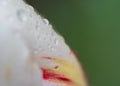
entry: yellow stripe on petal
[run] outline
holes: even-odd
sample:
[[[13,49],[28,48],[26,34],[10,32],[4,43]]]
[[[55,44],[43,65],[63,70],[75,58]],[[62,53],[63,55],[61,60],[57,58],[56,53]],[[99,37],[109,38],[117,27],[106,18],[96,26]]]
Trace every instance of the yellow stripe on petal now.
[[[56,66],[56,67],[51,69],[50,67],[50,69],[46,69],[48,74],[50,75],[51,77],[55,77],[53,78],[52,79],[52,80],[56,78],[63,79],[64,82],[64,80],[67,81],[71,81],[67,83],[67,82],[62,83],[58,81],[61,81],[59,80],[57,80],[59,83],[61,83],[61,86],[88,86],[86,81],[82,67],[81,67],[76,59],[76,58],[72,52],[70,55],[70,60],[69,61],[63,60],[56,58],[52,58],[48,59],[50,60],[54,63],[56,64],[57,62],[58,66]],[[52,75],[49,74],[54,74]],[[65,77],[63,78],[60,77]]]

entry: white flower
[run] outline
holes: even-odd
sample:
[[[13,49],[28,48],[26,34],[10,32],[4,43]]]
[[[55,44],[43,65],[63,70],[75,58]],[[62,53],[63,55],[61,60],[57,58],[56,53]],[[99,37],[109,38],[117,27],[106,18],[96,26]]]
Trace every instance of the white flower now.
[[[50,25],[48,20],[42,17],[35,12],[33,7],[25,3],[21,0],[0,0],[0,86],[87,86],[82,69],[79,65],[74,55],[70,49],[65,43],[62,37],[60,36],[53,30],[51,25]]]

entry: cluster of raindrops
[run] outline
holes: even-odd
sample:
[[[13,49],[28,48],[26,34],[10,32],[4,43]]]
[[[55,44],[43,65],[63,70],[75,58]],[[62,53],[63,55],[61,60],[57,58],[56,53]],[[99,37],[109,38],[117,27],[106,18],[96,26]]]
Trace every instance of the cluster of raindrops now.
[[[26,4],[23,8],[19,8],[19,6],[16,10],[16,15],[17,19],[24,28],[25,25],[25,29],[28,29],[24,31],[27,31],[27,33],[31,38],[31,40],[34,40],[33,45],[34,43],[33,48],[34,55],[35,53],[36,55],[40,52],[46,52],[54,54],[55,53],[56,54],[58,54],[54,52],[56,52],[61,49],[63,48],[59,46],[61,46],[61,40],[58,34],[54,31],[52,26],[49,22],[48,19],[45,18],[37,14],[32,6]],[[3,0],[4,4],[6,3]]]
[[[41,16],[37,16],[39,17],[40,20],[41,19],[43,24],[44,24],[45,28],[43,26],[43,29],[40,23],[38,19],[38,22],[37,20],[35,26],[36,31],[39,31],[37,32],[42,31],[44,32],[40,34],[38,34],[37,38],[39,42],[45,42],[43,43],[47,46],[46,47],[45,49],[41,49],[41,46],[38,48],[42,51],[46,50],[44,51],[48,50],[51,51],[55,51],[56,47],[59,43],[56,32],[54,31],[52,26],[49,22],[48,19],[40,17]],[[37,49],[36,51],[38,51]]]
[[[15,14],[10,14],[11,17],[12,15],[12,21],[17,23],[17,21],[20,29],[22,28],[26,30],[22,30],[26,32],[25,35],[29,36],[28,37],[31,41],[27,41],[29,45],[32,41],[33,42],[33,45],[31,44],[34,54],[38,55],[40,51],[42,54],[42,52],[46,54],[46,52],[50,53],[51,54],[60,54],[56,52],[60,51],[60,52],[64,51],[62,43],[63,43],[60,38],[58,34],[54,31],[52,26],[49,22],[48,19],[44,18],[35,12],[34,8],[31,6],[26,4],[22,7],[14,8],[16,9],[14,13]],[[9,0],[1,0],[0,2],[0,6],[2,2],[3,5],[6,5],[7,4]],[[13,5],[12,7],[14,7]]]

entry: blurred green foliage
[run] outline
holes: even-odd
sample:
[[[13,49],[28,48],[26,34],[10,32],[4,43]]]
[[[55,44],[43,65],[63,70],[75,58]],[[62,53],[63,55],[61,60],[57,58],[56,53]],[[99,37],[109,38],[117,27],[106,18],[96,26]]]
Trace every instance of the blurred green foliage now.
[[[120,5],[120,1],[118,0],[28,0],[28,2],[34,6],[37,10],[39,12],[49,19],[51,23],[52,23],[56,30],[62,34],[71,48],[77,51],[80,57],[80,59],[87,73],[91,86],[120,86],[120,67],[119,69],[120,63],[120,13],[120,9],[119,11]]]

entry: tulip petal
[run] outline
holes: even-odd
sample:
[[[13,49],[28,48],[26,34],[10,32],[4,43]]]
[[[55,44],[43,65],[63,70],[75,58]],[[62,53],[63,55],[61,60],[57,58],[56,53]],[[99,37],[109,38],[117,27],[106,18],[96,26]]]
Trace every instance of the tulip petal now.
[[[44,57],[42,58],[50,61],[51,61],[52,65],[54,62],[55,66],[53,68],[51,67],[49,68],[48,66],[47,68],[43,67],[41,68],[43,72],[43,79],[49,81],[62,84],[66,86],[87,86],[86,80],[84,74],[82,67],[80,67],[79,63],[78,63],[74,54],[72,53],[70,53],[70,60],[63,60],[59,58],[58,60],[58,58],[48,57]],[[50,64],[51,63],[47,64],[50,65]]]
[[[84,74],[82,67],[69,47],[65,42],[62,36],[55,32],[52,26],[47,19],[44,18],[37,14],[34,10],[34,8],[27,4],[22,0],[0,0],[0,52],[0,86],[88,86]]]

